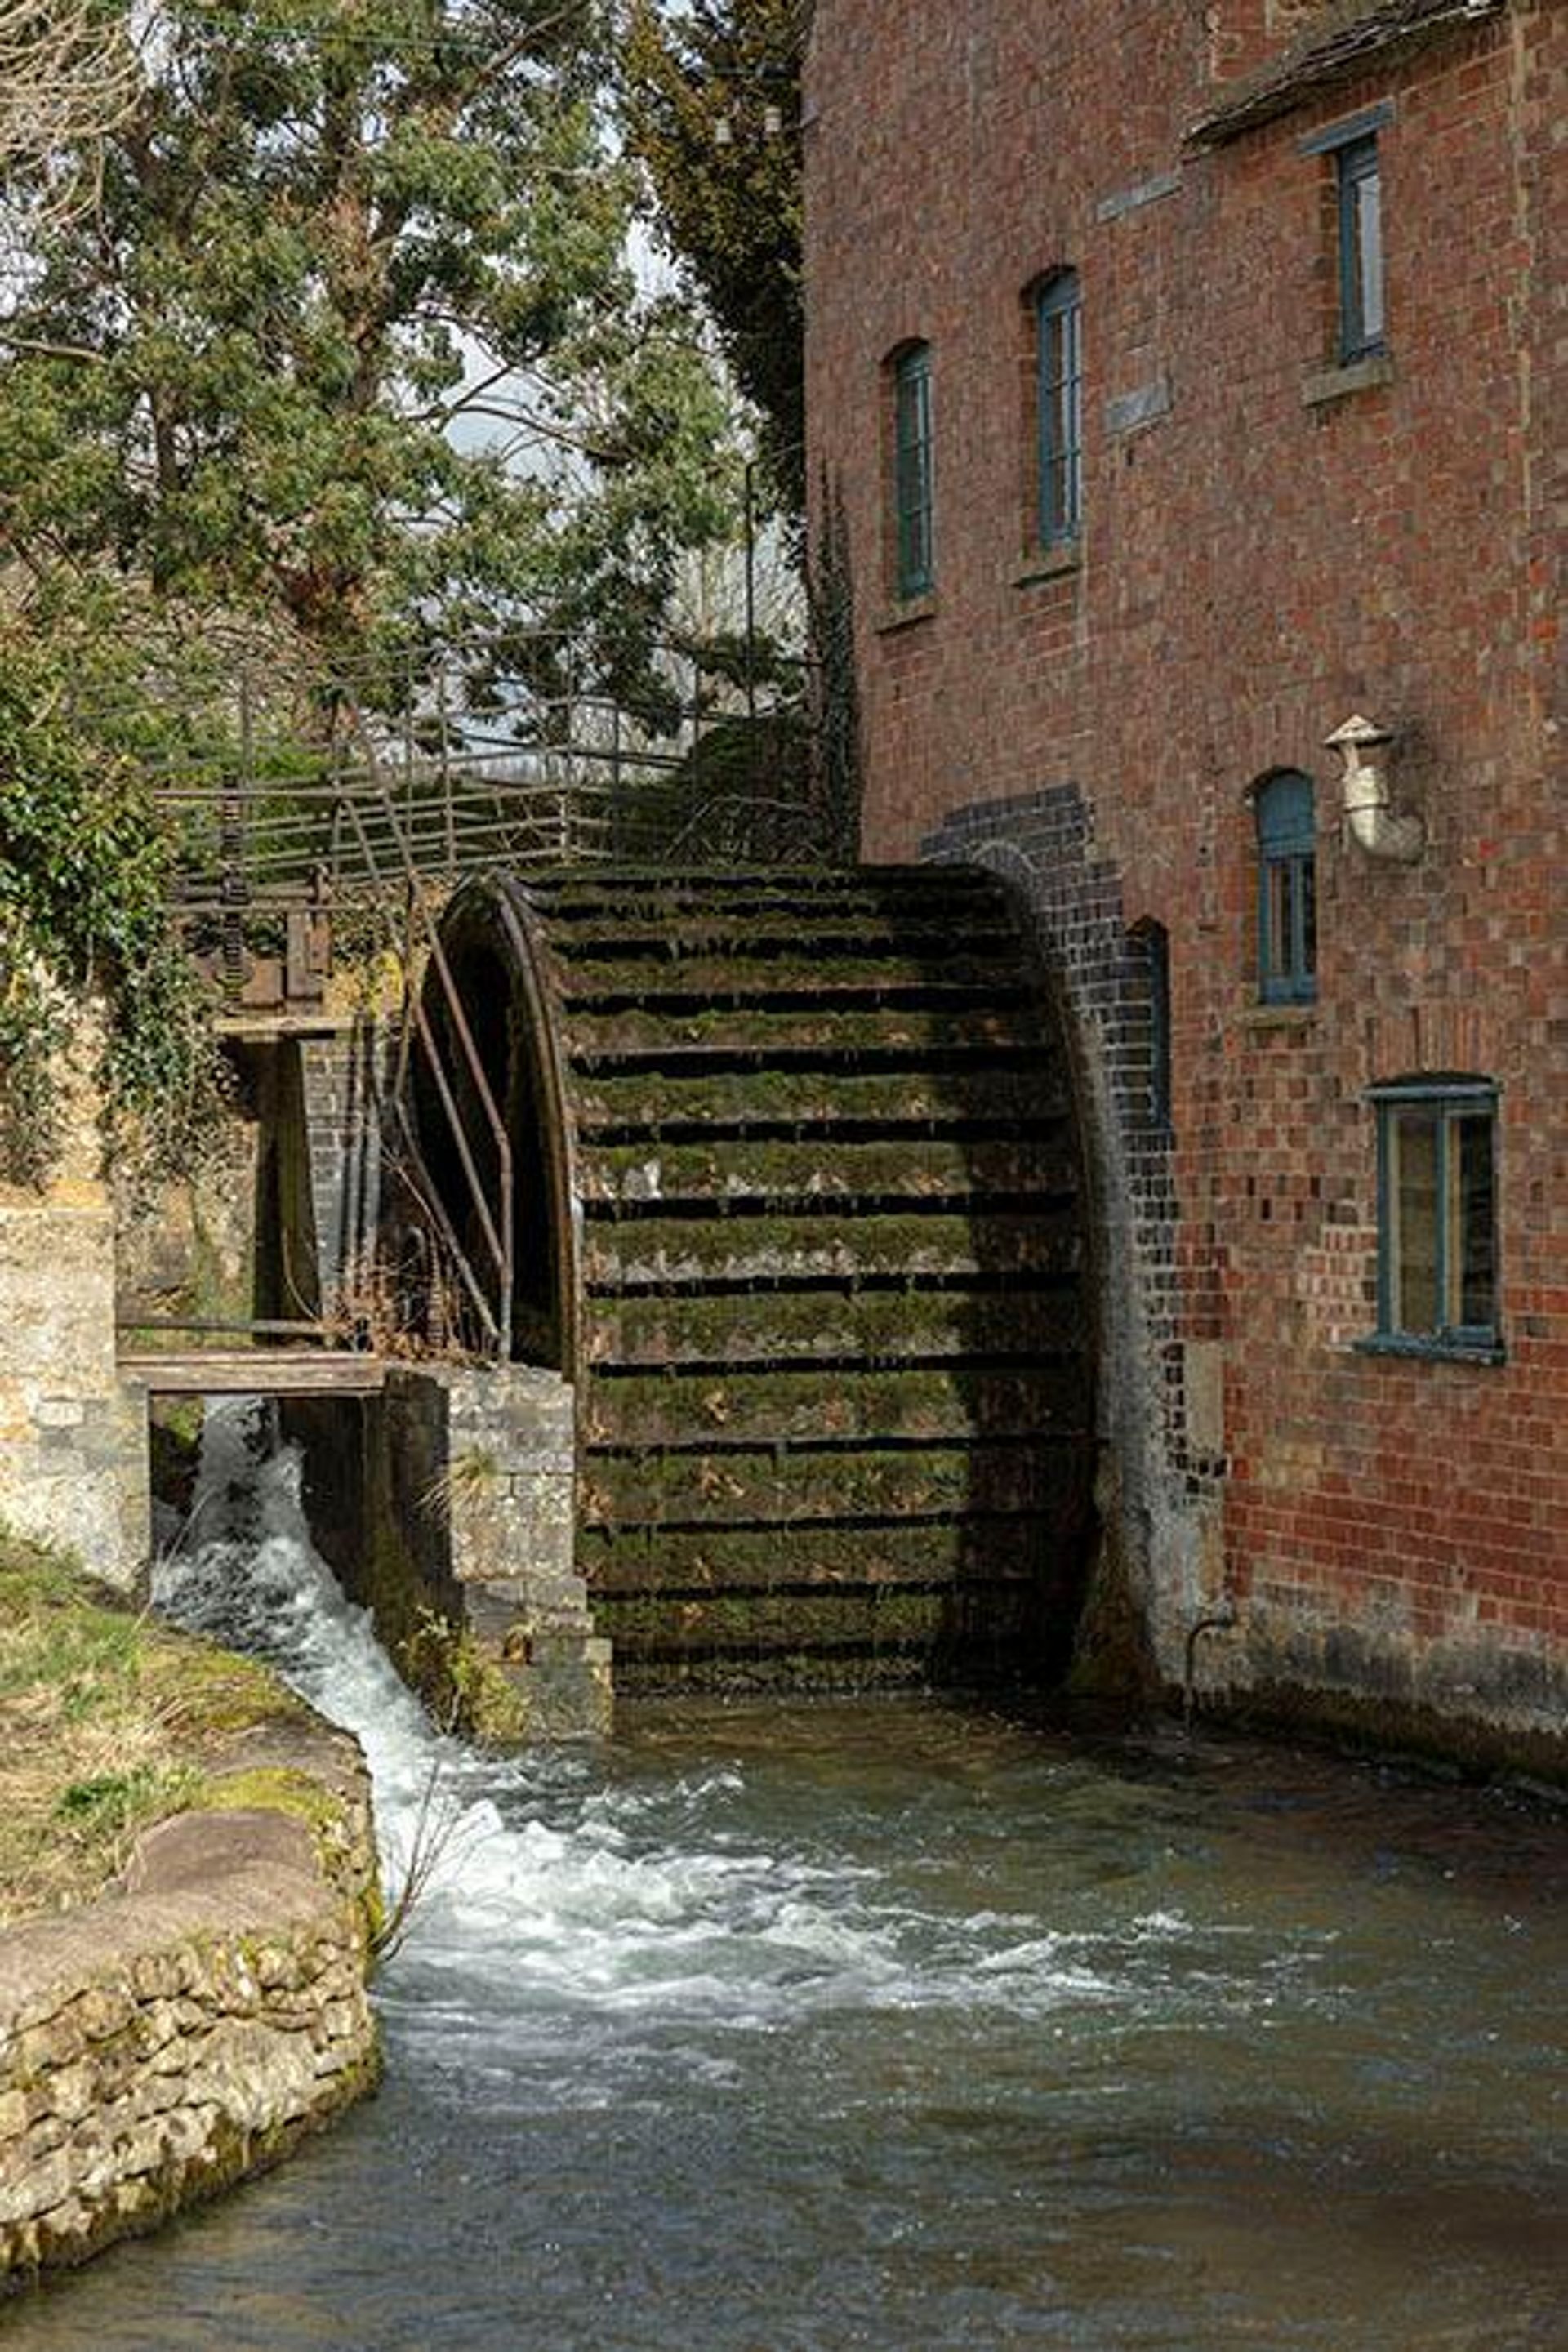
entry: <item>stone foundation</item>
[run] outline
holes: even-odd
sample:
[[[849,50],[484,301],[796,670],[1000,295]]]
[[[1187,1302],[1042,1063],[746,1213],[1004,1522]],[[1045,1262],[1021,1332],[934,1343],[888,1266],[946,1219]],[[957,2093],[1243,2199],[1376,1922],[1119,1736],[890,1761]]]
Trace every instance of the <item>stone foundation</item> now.
[[[419,1495],[406,1496],[402,1526],[425,1552],[432,1577],[453,1581],[460,1591],[463,1619],[485,1659],[501,1674],[520,1702],[521,1726],[528,1739],[570,1738],[608,1732],[612,1707],[611,1643],[595,1635],[585,1582],[574,1567],[574,1446],[572,1390],[559,1374],[516,1365],[502,1369],[412,1368],[389,1371],[386,1396],[389,1453],[403,1468],[420,1458],[429,1475]]]
[[[266,1805],[176,1816],[144,1835],[121,1889],[76,1913],[0,1934],[0,2289],[46,2267],[70,2265],[270,2164],[375,2083],[379,2057],[365,1980],[375,1874],[366,1780],[353,1742],[321,1728],[256,1735],[236,1757],[235,1796],[248,1794],[258,1770],[285,1769],[320,1797],[310,1821]]]
[[[384,1394],[363,1402],[290,1397],[281,1406],[283,1433],[303,1449],[303,1500],[313,1539],[352,1596],[373,1611],[379,1639],[397,1664],[437,1706],[464,1697],[437,1655],[446,1632],[465,1654],[449,1661],[462,1675],[483,1677],[487,1706],[460,1709],[468,1734],[497,1747],[603,1735],[610,1727],[611,1643],[596,1634],[574,1555],[574,1458],[573,1390],[556,1372],[525,1366],[467,1367],[414,1363],[388,1366]]]

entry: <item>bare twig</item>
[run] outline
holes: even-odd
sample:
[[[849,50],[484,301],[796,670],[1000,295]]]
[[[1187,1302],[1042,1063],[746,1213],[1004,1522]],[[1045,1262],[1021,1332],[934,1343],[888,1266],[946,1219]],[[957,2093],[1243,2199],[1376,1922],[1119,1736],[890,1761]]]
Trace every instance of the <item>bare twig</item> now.
[[[34,0],[0,0],[0,172],[25,170],[40,174],[39,203],[45,214],[63,215],[89,200],[97,181],[93,156],[100,142],[128,120],[143,85],[138,54],[123,23],[105,25],[101,12],[82,0],[57,0],[46,8]],[[67,158],[75,158],[76,169],[60,169]]]
[[[458,1795],[447,1784],[443,1765],[438,1761],[431,1767],[423,1788],[397,1888],[389,1900],[385,1915],[373,1940],[373,1951],[379,1961],[393,1958],[407,1938],[415,1914],[426,1894],[462,1821],[464,1807]]]

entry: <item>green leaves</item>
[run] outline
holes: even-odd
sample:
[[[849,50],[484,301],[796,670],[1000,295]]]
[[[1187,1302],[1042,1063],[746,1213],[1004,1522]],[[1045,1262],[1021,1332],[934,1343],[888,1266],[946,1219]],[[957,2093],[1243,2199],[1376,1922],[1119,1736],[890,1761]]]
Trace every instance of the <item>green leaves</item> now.
[[[30,617],[79,610],[121,583],[125,612],[187,604],[279,625],[317,668],[356,663],[387,636],[451,633],[482,608],[585,632],[585,667],[599,639],[652,636],[682,553],[734,528],[733,407],[690,310],[642,293],[627,262],[637,183],[602,118],[612,58],[603,7],[541,0],[166,0],[136,104],[109,140],[97,215],[37,226],[31,268],[0,310],[0,542],[11,552],[10,593]],[[21,167],[0,176],[0,201],[26,207],[34,189]]]
[[[0,647],[0,1168],[13,1181],[45,1181],[60,1139],[59,1056],[69,1037],[77,998],[90,989],[101,997],[108,1023],[101,1077],[110,1112],[111,1137],[153,1172],[199,1158],[221,1075],[193,973],[169,940],[165,910],[167,847],[127,766],[105,759],[68,720],[63,674],[37,655],[11,645]]]
[[[799,145],[800,67],[810,14],[809,0],[700,0],[677,18],[652,0],[633,0],[623,68],[627,142],[648,173],[661,231],[703,291],[739,383],[765,419],[765,439],[779,492],[797,513],[804,504],[804,319],[801,288],[802,190]]]

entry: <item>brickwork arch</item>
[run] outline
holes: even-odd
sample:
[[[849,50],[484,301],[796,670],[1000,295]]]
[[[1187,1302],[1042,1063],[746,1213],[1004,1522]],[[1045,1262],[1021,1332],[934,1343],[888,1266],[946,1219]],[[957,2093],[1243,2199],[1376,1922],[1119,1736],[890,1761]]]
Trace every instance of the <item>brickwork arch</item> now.
[[[1126,1580],[1149,1625],[1156,1658],[1173,1673],[1192,1619],[1208,1600],[1208,1535],[1225,1465],[1214,1400],[1193,1394],[1194,1353],[1212,1339],[1193,1316],[1194,1268],[1183,1266],[1170,1121],[1153,1115],[1154,1008],[1148,927],[1127,921],[1122,882],[1114,864],[1097,854],[1089,810],[1076,786],[1066,784],[1035,794],[957,810],[922,846],[928,858],[977,865],[1004,877],[1024,907],[1069,1050],[1087,1173],[1097,1335],[1096,1432],[1101,1448],[1102,1569]]]

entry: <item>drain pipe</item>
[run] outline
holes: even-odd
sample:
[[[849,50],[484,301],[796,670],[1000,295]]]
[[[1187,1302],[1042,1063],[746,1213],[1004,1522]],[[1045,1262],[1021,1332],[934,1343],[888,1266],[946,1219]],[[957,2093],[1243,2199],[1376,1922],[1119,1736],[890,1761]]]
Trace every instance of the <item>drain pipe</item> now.
[[[1343,762],[1342,794],[1345,827],[1350,836],[1367,855],[1381,860],[1409,864],[1419,860],[1426,846],[1426,831],[1423,816],[1413,811],[1394,811],[1387,782],[1376,755],[1394,740],[1391,731],[1356,713],[1325,739],[1325,747],[1338,751]]]
[[[1189,1630],[1185,1643],[1184,1685],[1184,1731],[1190,1733],[1195,1706],[1194,1675],[1196,1646],[1201,1637],[1210,1632],[1234,1630],[1237,1621],[1234,1603],[1227,1601],[1217,1612],[1198,1618]]]

